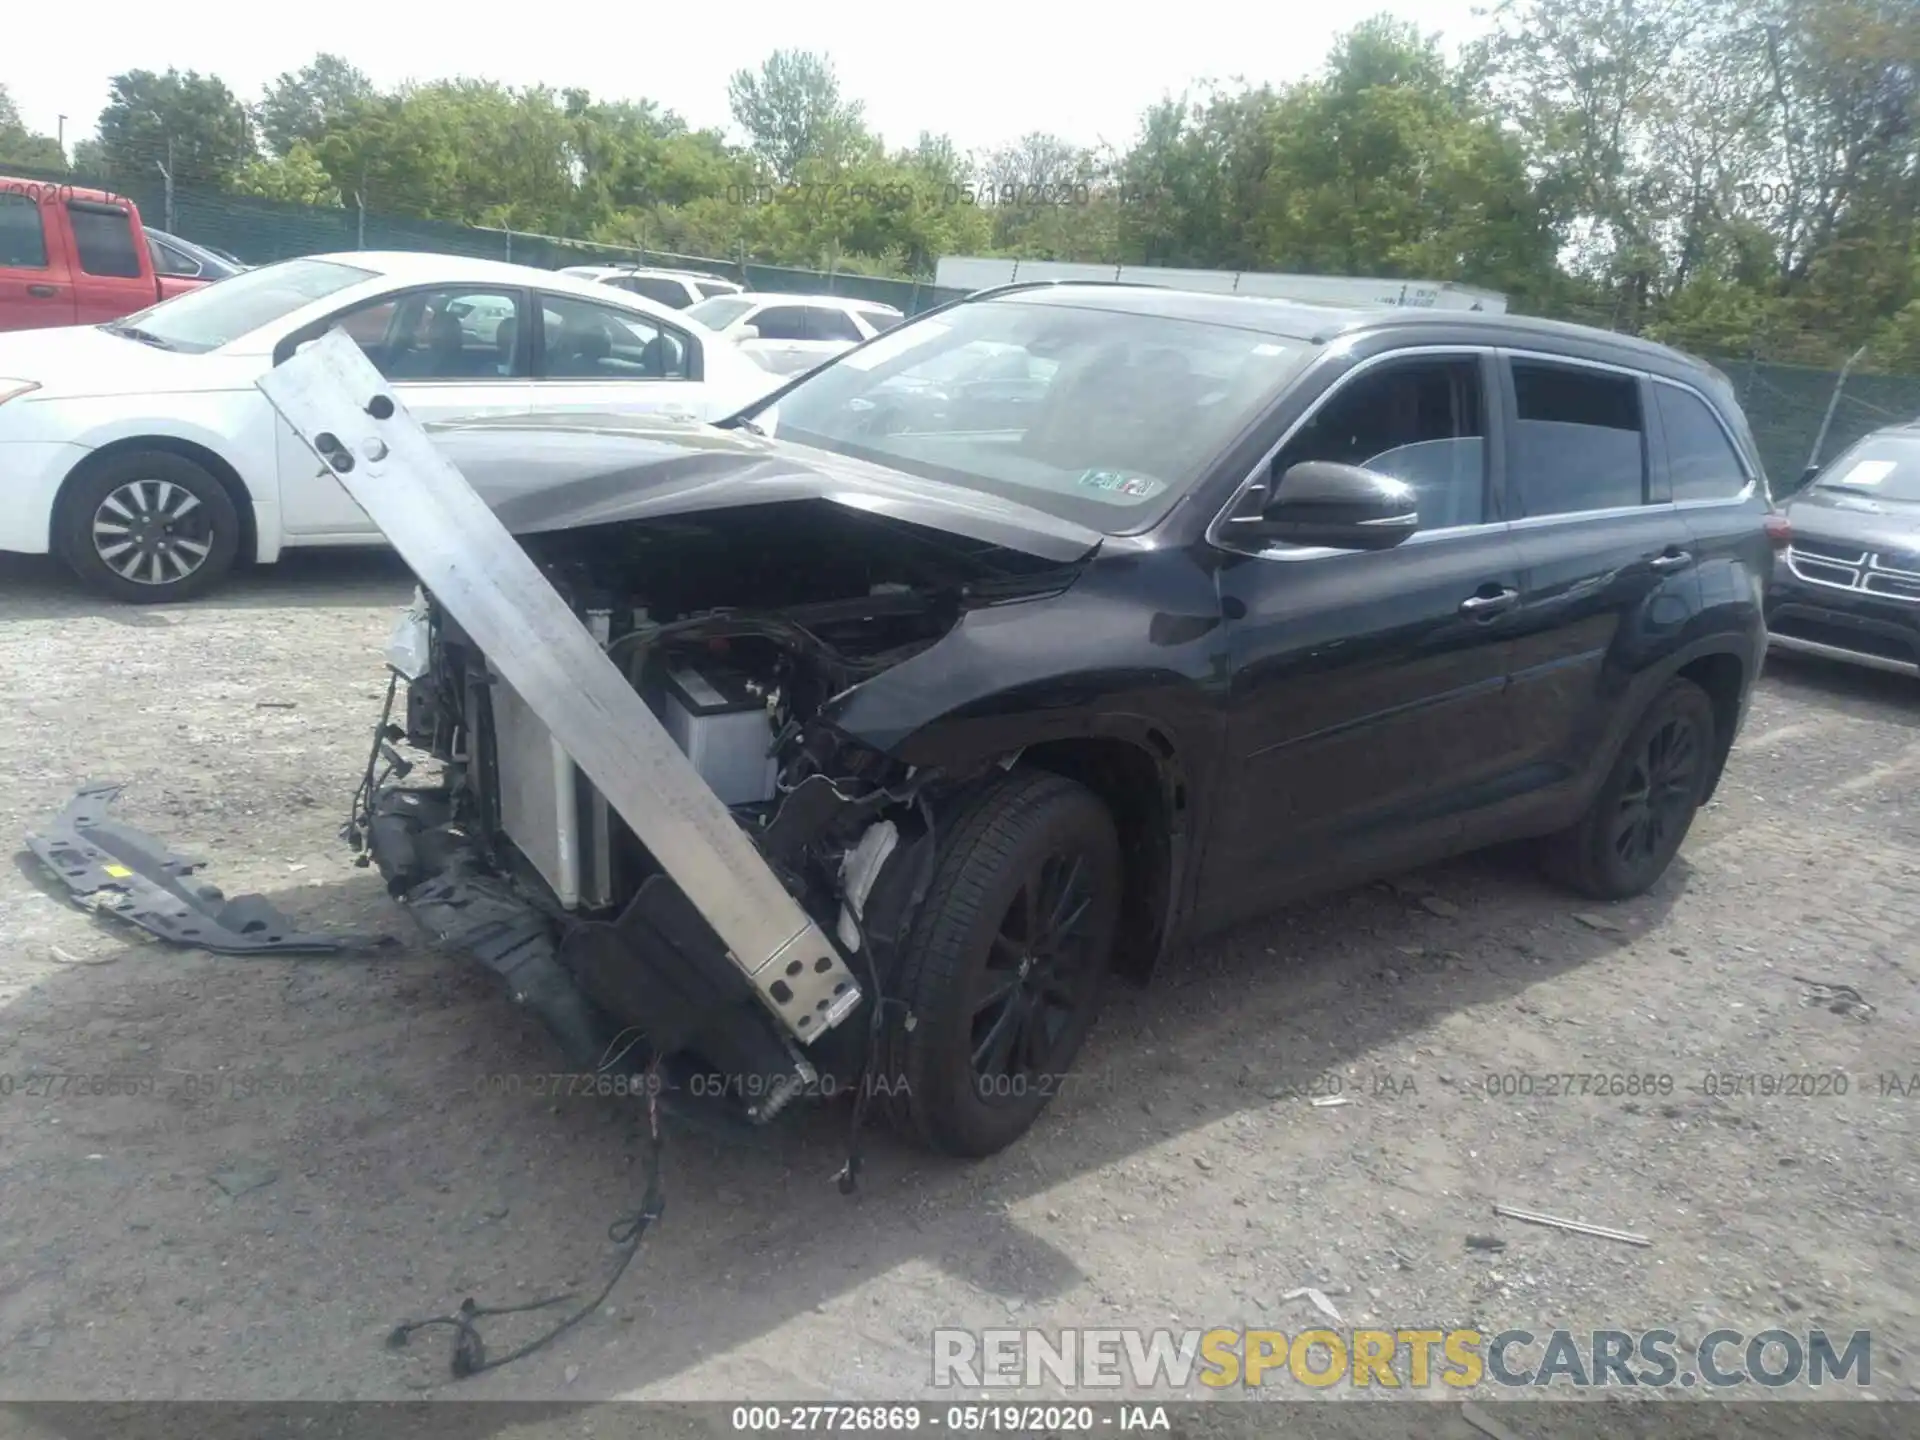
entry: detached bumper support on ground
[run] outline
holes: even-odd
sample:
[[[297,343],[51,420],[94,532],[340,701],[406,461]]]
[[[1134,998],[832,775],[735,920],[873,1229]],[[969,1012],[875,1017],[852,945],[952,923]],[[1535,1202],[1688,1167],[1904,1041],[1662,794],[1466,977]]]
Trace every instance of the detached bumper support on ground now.
[[[124,787],[116,782],[84,785],[42,833],[28,833],[26,845],[87,907],[115,914],[166,940],[227,954],[326,953],[366,949],[380,941],[359,937],[300,933],[291,921],[257,894],[228,899],[217,886],[188,879],[201,865],[170,850],[164,841],[108,818],[108,809]]]

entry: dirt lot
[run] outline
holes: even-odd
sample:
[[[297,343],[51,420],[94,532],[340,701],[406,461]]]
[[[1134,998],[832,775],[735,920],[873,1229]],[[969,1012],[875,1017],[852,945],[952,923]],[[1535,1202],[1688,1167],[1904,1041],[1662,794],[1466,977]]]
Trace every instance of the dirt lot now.
[[[754,1138],[676,1130],[668,1139],[667,1214],[601,1315],[512,1368],[450,1386],[444,1331],[394,1353],[381,1342],[398,1319],[596,1283],[610,1254],[605,1226],[638,1199],[640,1118],[633,1103],[492,1093],[559,1065],[542,1032],[478,973],[425,947],[336,837],[385,683],[376,649],[408,588],[397,565],[376,556],[290,562],[197,606],[143,611],[97,606],[40,564],[0,570],[0,665],[12,696],[0,729],[0,832],[19,839],[86,779],[128,781],[121,814],[201,856],[227,892],[262,891],[308,926],[384,930],[406,944],[370,957],[228,959],[146,943],[50,894],[24,852],[0,886],[0,1073],[20,1077],[0,1102],[0,1399],[127,1398],[900,1398],[929,1392],[929,1331],[938,1326],[1307,1326],[1315,1311],[1286,1292],[1316,1284],[1351,1324],[1608,1327],[1873,1329],[1874,1396],[1920,1398],[1920,1259],[1911,1222],[1920,1162],[1920,1095],[1892,1094],[1879,1077],[1920,1072],[1920,684],[1776,661],[1722,788],[1658,893],[1614,908],[1571,902],[1509,858],[1484,857],[1314,903],[1184,956],[1148,990],[1118,992],[1065,1098],[1013,1152],[973,1167],[939,1163],[877,1136],[860,1196],[837,1194],[845,1112],[813,1111]],[[1487,1075],[1671,1076],[1670,1095],[1492,1097]],[[1702,1076],[1845,1074],[1846,1095],[1712,1095]],[[1496,1200],[1647,1233],[1645,1250],[1492,1218]],[[27,1096],[24,1076],[151,1077],[152,1094]],[[1875,1007],[1867,1018],[1810,1004],[1804,978],[1853,986]],[[488,1328],[497,1349],[536,1328],[508,1320]],[[1468,1235],[1499,1234],[1505,1251],[1470,1251]],[[1353,1104],[1312,1106],[1337,1085]]]

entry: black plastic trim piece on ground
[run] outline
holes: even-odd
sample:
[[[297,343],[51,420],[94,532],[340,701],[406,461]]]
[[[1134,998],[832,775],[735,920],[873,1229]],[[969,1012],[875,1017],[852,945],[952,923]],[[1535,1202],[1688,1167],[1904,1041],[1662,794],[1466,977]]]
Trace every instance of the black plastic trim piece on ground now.
[[[80,788],[42,834],[30,832],[26,837],[27,848],[61,880],[84,906],[124,918],[164,940],[226,954],[331,953],[366,950],[387,941],[380,937],[304,933],[260,895],[225,896],[217,886],[188,878],[203,864],[172,852],[164,841],[108,818],[107,811],[124,787],[121,783],[91,783]]]

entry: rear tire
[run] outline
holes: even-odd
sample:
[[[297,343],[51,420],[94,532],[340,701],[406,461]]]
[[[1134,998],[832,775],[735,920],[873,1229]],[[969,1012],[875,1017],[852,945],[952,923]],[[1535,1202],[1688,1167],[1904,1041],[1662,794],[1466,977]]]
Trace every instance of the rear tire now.
[[[1549,838],[1544,859],[1549,874],[1574,890],[1597,899],[1618,900],[1643,893],[1658,881],[1677,852],[1706,793],[1715,752],[1715,714],[1707,693],[1691,681],[1676,678],[1656,695],[1622,747],[1613,768],[1586,813],[1569,829]]]
[[[241,527],[237,508],[225,487],[206,467],[167,451],[147,450],[121,453],[71,479],[62,491],[58,512],[58,541],[62,556],[86,585],[109,598],[139,604],[181,601],[206,592],[229,572],[238,553]]]
[[[1074,781],[1042,772],[1015,772],[965,805],[940,849],[934,877],[888,991],[906,1003],[913,1024],[891,1023],[876,1084],[900,1129],[937,1151],[967,1159],[992,1155],[1020,1138],[1059,1091],[1102,1000],[1123,892],[1121,852],[1113,821],[1099,798]]]

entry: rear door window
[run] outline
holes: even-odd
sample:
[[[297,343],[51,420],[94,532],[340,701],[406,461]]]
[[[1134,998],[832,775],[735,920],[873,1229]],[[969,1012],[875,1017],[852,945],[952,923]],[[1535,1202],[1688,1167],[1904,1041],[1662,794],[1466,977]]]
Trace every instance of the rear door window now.
[[[1524,514],[1544,516],[1637,506],[1647,502],[1648,479],[1638,378],[1583,366],[1517,359],[1511,363],[1517,410],[1514,454]]]
[[[71,201],[67,207],[81,269],[88,275],[138,279],[143,273],[130,213],[122,207]]]

